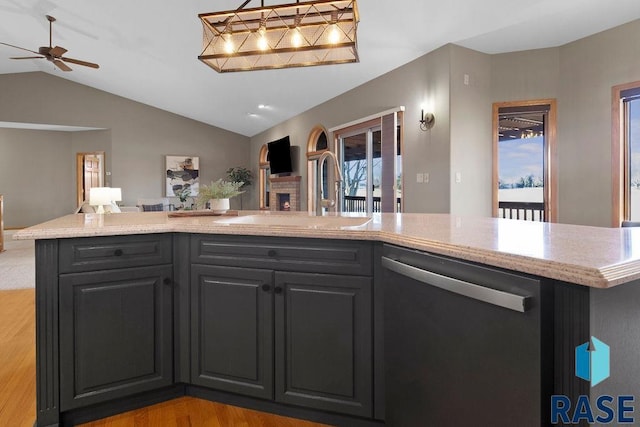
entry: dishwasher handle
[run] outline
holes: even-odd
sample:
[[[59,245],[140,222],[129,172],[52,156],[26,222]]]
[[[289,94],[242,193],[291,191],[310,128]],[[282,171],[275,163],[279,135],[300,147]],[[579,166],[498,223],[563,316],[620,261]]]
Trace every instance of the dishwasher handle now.
[[[382,258],[382,266],[391,271],[429,285],[470,298],[519,312],[524,312],[528,310],[530,306],[531,297],[518,295],[494,289],[424,270],[384,256]]]

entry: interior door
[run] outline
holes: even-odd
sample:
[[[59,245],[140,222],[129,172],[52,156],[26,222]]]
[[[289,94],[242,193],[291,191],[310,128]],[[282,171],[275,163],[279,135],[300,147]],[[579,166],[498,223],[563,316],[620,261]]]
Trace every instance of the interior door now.
[[[77,175],[77,203],[79,207],[82,203],[89,200],[90,189],[94,187],[101,187],[105,186],[104,171],[105,167],[105,156],[104,152],[94,152],[90,153],[76,153]]]
[[[84,200],[89,200],[90,189],[94,187],[100,186],[100,162],[96,155],[86,155],[84,158]]]

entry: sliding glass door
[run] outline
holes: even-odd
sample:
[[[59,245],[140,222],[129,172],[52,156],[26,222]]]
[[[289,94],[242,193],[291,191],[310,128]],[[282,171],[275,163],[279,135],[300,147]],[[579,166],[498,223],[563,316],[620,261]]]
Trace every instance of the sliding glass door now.
[[[361,131],[356,131],[352,134],[342,135],[339,141],[339,154],[342,161],[342,168],[344,180],[340,203],[342,212],[361,212],[369,214],[373,212],[380,212],[381,194],[380,188],[382,172],[381,141],[381,129],[377,127]]]

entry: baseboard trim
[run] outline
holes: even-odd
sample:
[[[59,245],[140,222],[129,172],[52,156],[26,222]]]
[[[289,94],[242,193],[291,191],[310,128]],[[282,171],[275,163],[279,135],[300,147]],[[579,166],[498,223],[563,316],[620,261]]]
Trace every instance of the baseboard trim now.
[[[190,385],[187,385],[185,390],[187,395],[198,398],[221,403],[294,418],[341,427],[379,427],[384,426],[384,423],[379,421],[334,413],[326,412],[289,405],[271,401],[228,393]]]
[[[379,427],[384,426],[384,422],[379,421],[303,408],[265,400],[183,384],[179,384],[170,387],[108,402],[65,412],[61,414],[60,426],[72,426],[98,420],[133,410],[185,396],[189,396],[206,400],[279,415],[340,427]]]
[[[61,426],[71,426],[85,423],[101,419],[129,411],[141,408],[184,396],[185,394],[185,386],[181,384],[161,389],[103,403],[65,412],[61,414]]]

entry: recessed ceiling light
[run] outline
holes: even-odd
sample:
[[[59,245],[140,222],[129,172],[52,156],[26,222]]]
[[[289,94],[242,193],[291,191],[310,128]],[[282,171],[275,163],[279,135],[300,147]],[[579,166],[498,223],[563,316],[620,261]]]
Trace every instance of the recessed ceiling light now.
[[[258,107],[260,109],[265,109],[267,106],[264,104],[259,104]]]

